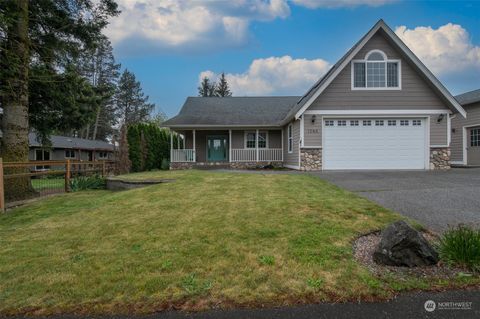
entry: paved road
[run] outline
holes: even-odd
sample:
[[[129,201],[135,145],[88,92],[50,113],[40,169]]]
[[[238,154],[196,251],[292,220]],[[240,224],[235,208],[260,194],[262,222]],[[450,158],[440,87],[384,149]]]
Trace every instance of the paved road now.
[[[447,229],[449,225],[466,224],[480,225],[480,168],[470,169],[453,169],[449,171],[334,171],[311,173],[348,190],[355,192],[376,202],[383,206],[415,219],[435,231],[441,232]]]
[[[144,319],[266,319],[312,319],[335,318],[366,318],[370,319],[381,318],[399,318],[403,319],[424,318],[440,318],[459,319],[480,318],[480,291],[450,291],[438,293],[415,293],[405,294],[388,302],[378,303],[354,303],[332,304],[322,304],[302,306],[258,309],[236,309],[223,311],[219,310],[196,313],[172,312],[165,312],[142,316],[123,316],[105,317],[97,316],[92,318],[101,319],[125,319],[129,318]],[[427,312],[424,307],[426,300],[431,300],[435,302],[436,309],[431,312]],[[447,304],[447,302],[463,303],[464,309],[444,309],[452,304]],[[77,316],[52,316],[47,319],[68,318],[75,319],[82,318]]]

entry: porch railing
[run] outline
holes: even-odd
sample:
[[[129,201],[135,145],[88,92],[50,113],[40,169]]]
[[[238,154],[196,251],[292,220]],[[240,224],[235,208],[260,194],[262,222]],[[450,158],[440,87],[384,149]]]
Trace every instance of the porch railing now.
[[[174,162],[195,162],[195,150],[193,149],[171,149],[171,161]]]
[[[268,149],[258,149],[258,160],[257,157],[257,149],[232,149],[232,157],[231,162],[263,162],[278,161],[282,161],[282,148],[270,148]]]

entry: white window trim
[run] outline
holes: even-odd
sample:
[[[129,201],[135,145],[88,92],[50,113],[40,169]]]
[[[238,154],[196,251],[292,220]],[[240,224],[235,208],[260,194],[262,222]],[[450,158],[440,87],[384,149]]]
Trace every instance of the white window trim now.
[[[293,128],[292,124],[289,124],[287,128],[287,148],[289,154],[293,153]],[[291,139],[291,144],[290,142]]]
[[[258,140],[256,136],[256,131],[250,130],[244,132],[244,149],[256,149],[258,145],[254,145],[256,146],[252,148],[247,148],[247,134],[249,133],[253,133],[255,136],[255,144],[257,144]],[[265,133],[266,135],[266,146],[265,148],[259,147],[257,148],[262,149],[268,149],[269,147],[269,134],[268,130],[259,130],[258,132],[260,136],[260,133]]]
[[[351,61],[351,90],[370,90],[368,91],[375,90],[402,90],[402,74],[401,70],[402,68],[400,59],[388,59],[386,55],[383,51],[375,49],[368,52],[364,59],[357,59]],[[387,63],[391,62],[394,63],[398,63],[398,87],[354,87],[354,63],[365,63],[365,77],[367,77],[367,69],[366,64],[370,62],[371,63],[385,62],[385,85],[387,85],[388,79],[387,75],[388,71]],[[373,53],[381,53],[385,59],[382,61],[368,61],[367,58]],[[365,79],[365,85],[367,85],[367,79]]]
[[[75,159],[76,157],[75,150],[73,149],[64,149],[64,158],[67,159]],[[73,151],[73,155],[75,156],[71,157],[66,156],[66,152],[68,151]]]

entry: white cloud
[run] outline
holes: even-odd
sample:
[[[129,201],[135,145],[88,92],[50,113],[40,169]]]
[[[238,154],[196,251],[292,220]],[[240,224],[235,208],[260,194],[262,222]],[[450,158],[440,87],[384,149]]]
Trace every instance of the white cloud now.
[[[461,72],[470,69],[480,69],[480,47],[472,44],[468,32],[460,25],[449,23],[436,29],[429,27],[417,27],[413,29],[409,29],[405,26],[401,26],[396,28],[395,32],[409,47],[432,71],[438,75]]]
[[[246,72],[237,74],[227,73],[226,77],[232,91],[235,96],[251,95],[268,95],[272,94],[289,95],[302,94],[329,69],[330,65],[327,61],[320,59],[309,60],[307,59],[294,59],[287,55],[280,57],[272,57],[253,60]],[[199,82],[204,76],[217,81],[219,74],[209,70],[200,73],[199,78]]]
[[[395,2],[398,0],[292,0],[294,4],[306,7],[310,9],[325,8],[353,7],[365,5],[365,6],[369,6],[376,7]]]
[[[223,45],[238,45],[244,43],[248,38],[248,28],[250,21],[255,20],[266,21],[289,16],[290,10],[285,0],[248,0],[214,1],[168,0],[117,0],[122,13],[117,17],[113,18],[106,31],[115,46],[135,52],[135,46],[138,52],[146,47],[161,48],[202,48]]]

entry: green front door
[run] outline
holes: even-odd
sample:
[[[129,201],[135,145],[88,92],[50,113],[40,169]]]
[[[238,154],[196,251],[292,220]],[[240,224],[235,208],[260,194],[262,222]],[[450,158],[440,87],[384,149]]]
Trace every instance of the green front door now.
[[[207,160],[210,161],[226,161],[227,159],[227,136],[220,135],[217,135],[213,136],[207,136]]]

